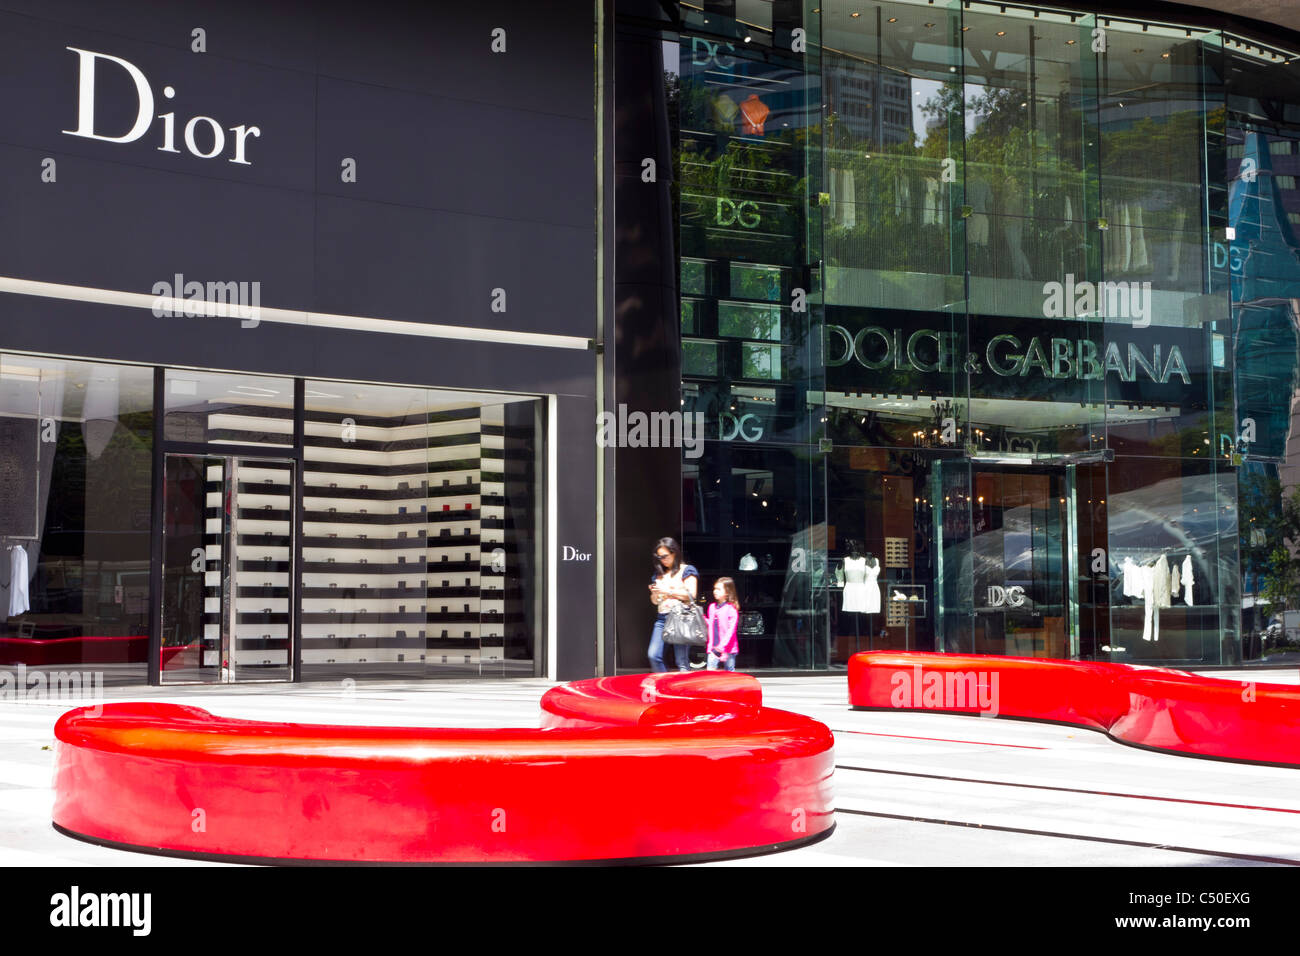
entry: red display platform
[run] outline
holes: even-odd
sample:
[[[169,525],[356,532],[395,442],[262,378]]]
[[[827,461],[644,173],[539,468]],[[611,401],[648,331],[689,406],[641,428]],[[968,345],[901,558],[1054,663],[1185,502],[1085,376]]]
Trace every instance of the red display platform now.
[[[861,652],[850,657],[848,671],[850,703],[856,707],[954,712],[1061,722],[1103,731],[1120,742],[1160,751],[1245,762],[1300,766],[1300,686],[1217,679],[1175,670],[1112,663],[932,653]]]
[[[438,729],[288,724],[222,718],[198,708],[158,703],[105,704],[98,718],[87,707],[69,711],[56,724],[55,827],[94,842],[164,853],[283,862],[457,863],[650,861],[731,856],[786,848],[824,837],[833,827],[833,738],[828,728],[814,719],[762,706],[759,682],[748,675],[672,673],[580,681],[551,689],[542,699],[542,729]]]
[[[82,636],[46,639],[24,638],[0,638],[0,665],[13,666],[20,664],[30,667],[107,663],[142,663],[147,660],[148,635],[125,636]]]

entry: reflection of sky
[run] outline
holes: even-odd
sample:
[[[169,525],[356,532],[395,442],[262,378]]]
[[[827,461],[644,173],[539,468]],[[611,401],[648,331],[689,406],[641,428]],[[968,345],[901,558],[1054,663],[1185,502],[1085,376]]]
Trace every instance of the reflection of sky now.
[[[915,78],[910,80],[910,86],[912,93],[912,121],[914,130],[920,142],[924,143],[927,135],[927,124],[941,118],[932,113],[926,114],[922,109],[933,101],[937,101],[943,85],[937,81]]]
[[[1138,563],[1148,563],[1166,551],[1191,551],[1196,561],[1212,562],[1216,552],[1219,502],[1216,493],[1216,475],[1200,475],[1169,478],[1144,488],[1112,495],[1109,502],[1108,517],[1112,565],[1116,566],[1126,557],[1131,557]]]
[[[1121,564],[1126,557],[1147,566],[1163,553],[1180,558],[1190,551],[1199,580],[1214,582],[1219,532],[1217,483],[1215,475],[1173,477],[1133,491],[1113,493],[1108,500],[1109,560],[1112,583],[1118,585]],[[1027,509],[1017,508],[1006,511],[1003,528],[973,534],[969,549],[963,541],[953,541],[945,545],[945,567],[959,576],[951,593],[959,604],[971,601],[971,585],[982,588],[991,584],[1028,586],[1033,576],[1055,580],[1065,572],[1060,565],[1063,551],[1059,540],[1041,534],[1031,537]],[[985,604],[983,592],[975,595],[977,607]],[[1035,543],[1043,544],[1047,553],[1035,554]],[[1032,607],[1034,595],[1027,594],[1026,610]],[[1230,521],[1223,533],[1234,534]]]

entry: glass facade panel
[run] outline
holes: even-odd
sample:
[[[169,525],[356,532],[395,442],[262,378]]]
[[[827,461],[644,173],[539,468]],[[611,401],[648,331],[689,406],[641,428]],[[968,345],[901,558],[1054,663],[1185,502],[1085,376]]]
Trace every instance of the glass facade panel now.
[[[65,672],[84,686],[143,682],[147,677],[153,421],[153,369],[8,354],[0,356],[0,596],[0,665]]]
[[[293,380],[285,378],[168,369],[165,374],[164,397],[164,439],[168,441],[216,444],[254,444],[285,448],[293,446]]]
[[[898,647],[1093,659],[1228,665],[1300,650],[1300,618],[1284,620],[1278,604],[1287,550],[1269,521],[1300,482],[1300,466],[1288,465],[1300,368],[1298,221],[1300,214],[1300,80],[1295,55],[1208,29],[1042,7],[900,1],[804,4],[798,22],[810,42],[802,61],[745,45],[752,28],[718,5],[688,11],[668,89],[677,89],[684,406],[706,412],[711,441],[702,460],[685,464],[685,546],[705,577],[734,570],[779,531],[817,557],[794,592],[787,573],[776,620],[814,637],[811,649],[780,640],[740,657],[746,667],[834,668],[856,649]],[[857,612],[857,560],[870,552],[881,606]],[[754,94],[783,125],[758,132],[738,107]],[[749,499],[769,481],[785,499],[756,514]],[[711,514],[711,494],[741,502]],[[779,599],[771,589],[755,599],[766,609]]]
[[[374,676],[523,676],[535,673],[540,594],[537,553],[540,518],[538,402],[531,399],[328,382],[306,383],[303,554],[303,672],[320,680],[328,675],[365,673]]]

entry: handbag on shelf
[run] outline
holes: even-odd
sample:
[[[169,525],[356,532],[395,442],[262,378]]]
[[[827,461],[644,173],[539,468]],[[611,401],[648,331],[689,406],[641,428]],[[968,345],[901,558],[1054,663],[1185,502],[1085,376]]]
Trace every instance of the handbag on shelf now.
[[[663,632],[663,639],[666,644],[681,645],[705,646],[707,642],[707,630],[703,613],[699,605],[678,602],[666,613]]]
[[[741,614],[739,631],[740,635],[753,636],[765,634],[765,625],[763,617],[761,613],[756,611],[748,611]]]

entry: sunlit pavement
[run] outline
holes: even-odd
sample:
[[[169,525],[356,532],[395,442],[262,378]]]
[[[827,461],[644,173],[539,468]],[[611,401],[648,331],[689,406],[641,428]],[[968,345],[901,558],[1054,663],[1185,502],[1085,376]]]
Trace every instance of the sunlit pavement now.
[[[828,839],[806,848],[713,865],[1207,866],[1300,865],[1300,770],[1245,765],[1153,753],[1117,744],[1098,732],[1019,721],[934,714],[852,711],[844,677],[763,678],[767,704],[820,718],[836,732],[837,829]],[[320,723],[469,727],[537,726],[538,700],[550,683],[538,680],[520,681],[267,685],[232,688],[139,688],[106,691],[107,699],[173,700],[235,717]],[[53,725],[68,703],[0,701],[0,865],[194,866],[211,864],[101,848],[63,836],[50,827]],[[1297,683],[1296,670],[1213,674],[1221,678]],[[708,795],[701,793],[700,812],[707,810]]]

